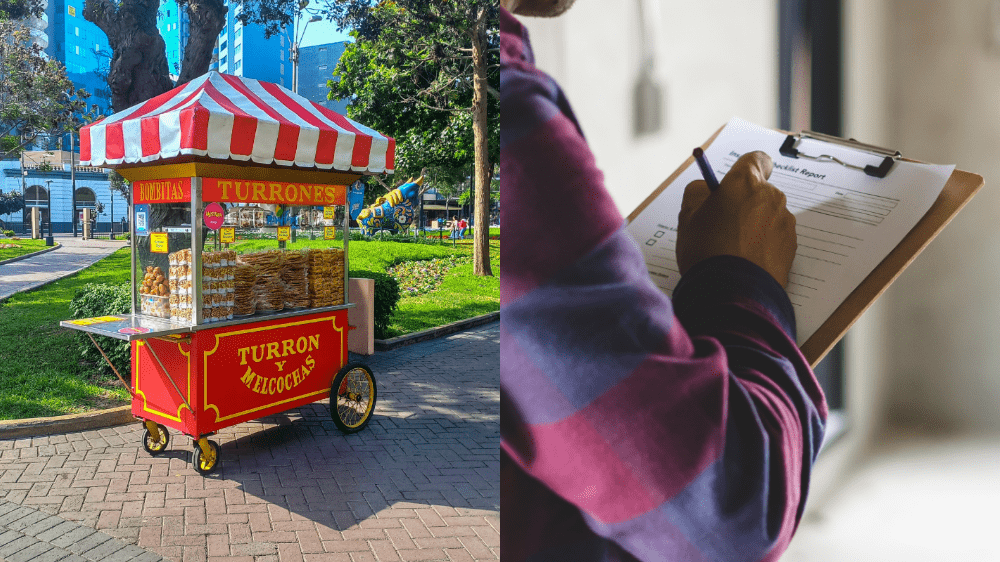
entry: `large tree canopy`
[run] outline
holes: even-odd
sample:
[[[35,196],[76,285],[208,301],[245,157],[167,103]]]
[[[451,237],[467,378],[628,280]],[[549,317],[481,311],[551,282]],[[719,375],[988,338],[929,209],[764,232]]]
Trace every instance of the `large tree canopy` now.
[[[4,19],[17,20],[30,17],[40,17],[44,12],[43,0],[0,0],[0,19]]]
[[[57,61],[44,57],[40,48],[31,41],[30,30],[26,23],[0,18],[0,138],[5,139],[0,144],[0,158],[21,152],[21,148],[43,134],[54,135],[77,129],[88,116],[86,99],[90,95],[82,90],[74,90],[72,82],[67,78],[64,66]]]
[[[85,0],[84,18],[94,23],[107,35],[112,51],[108,80],[114,111],[119,111],[174,88],[166,60],[165,44],[156,25],[159,0]],[[177,5],[186,11],[189,21],[189,36],[176,86],[183,84],[206,73],[209,69],[216,40],[226,23],[227,6],[220,0],[178,0]],[[295,10],[305,6],[300,0],[241,0],[242,12],[238,18],[245,24],[263,25],[267,34],[272,35],[293,21]]]
[[[489,188],[499,144],[499,106],[494,85],[492,92],[487,83],[498,84],[499,42],[496,0],[467,0],[463,2],[439,2],[428,0],[383,1],[372,7],[367,0],[330,0],[326,13],[343,27],[352,27],[355,42],[345,50],[330,82],[331,97],[352,99],[347,111],[351,117],[397,139],[396,170],[406,177],[417,175],[422,167],[429,167],[435,180],[456,184],[471,176],[475,179],[475,225],[489,225]],[[474,261],[477,274],[490,275],[488,228],[478,228],[474,240]]]

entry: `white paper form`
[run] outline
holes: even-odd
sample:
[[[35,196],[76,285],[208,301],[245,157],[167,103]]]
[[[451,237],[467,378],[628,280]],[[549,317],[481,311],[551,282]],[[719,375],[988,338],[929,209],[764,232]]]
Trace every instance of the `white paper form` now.
[[[898,244],[932,206],[955,167],[897,161],[885,178],[875,178],[833,162],[818,162],[806,159],[783,157],[778,150],[787,135],[738,119],[732,119],[705,152],[720,181],[741,155],[756,150],[765,151],[776,164],[768,181],[785,193],[789,210],[795,215],[798,246],[786,289],[796,313],[798,345],[804,344],[846,298]],[[683,192],[687,184],[702,177],[696,164],[691,164],[626,227],[642,248],[650,277],[669,296],[680,278],[675,254],[676,233]],[[812,139],[804,139],[796,146],[800,152],[809,155],[829,155],[858,166],[879,165],[881,158],[872,154]]]

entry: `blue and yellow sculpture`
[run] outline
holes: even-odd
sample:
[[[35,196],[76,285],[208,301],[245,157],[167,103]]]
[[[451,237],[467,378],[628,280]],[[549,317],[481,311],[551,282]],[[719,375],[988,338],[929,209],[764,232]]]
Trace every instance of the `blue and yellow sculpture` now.
[[[425,177],[421,176],[415,180],[411,178],[401,186],[391,191],[386,195],[377,199],[374,204],[361,210],[356,219],[362,233],[369,236],[380,230],[386,230],[394,233],[400,228],[405,229],[412,223],[418,203],[419,191]]]

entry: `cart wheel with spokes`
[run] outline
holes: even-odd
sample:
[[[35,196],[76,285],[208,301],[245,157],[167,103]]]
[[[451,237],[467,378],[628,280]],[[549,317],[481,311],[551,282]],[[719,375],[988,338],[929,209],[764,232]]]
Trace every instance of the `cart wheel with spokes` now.
[[[362,363],[351,363],[344,366],[335,377],[331,386],[330,402],[331,416],[337,427],[344,433],[355,433],[364,428],[370,420],[375,406],[377,395],[376,382],[371,370],[368,366]]]
[[[202,475],[206,475],[215,471],[218,467],[219,453],[220,448],[218,443],[212,440],[202,439],[194,443],[194,452],[192,461],[194,469]]]
[[[144,448],[150,455],[155,456],[163,452],[166,448],[169,442],[169,434],[167,428],[161,424],[153,424],[153,422],[148,422],[143,434],[142,443]],[[149,426],[151,425],[156,428],[156,433],[155,438]]]

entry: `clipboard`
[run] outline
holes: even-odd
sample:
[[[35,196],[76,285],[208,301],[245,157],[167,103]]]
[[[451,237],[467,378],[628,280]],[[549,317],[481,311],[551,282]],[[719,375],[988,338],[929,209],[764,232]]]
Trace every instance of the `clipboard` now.
[[[932,206],[899,243],[849,295],[808,340],[799,347],[812,368],[816,366],[864,313],[885,291],[984,185],[983,176],[955,169]],[[897,160],[920,162],[905,158],[897,151],[842,138],[806,131],[796,134],[780,131],[788,136],[779,151],[785,156],[835,162],[874,177],[885,177]],[[859,167],[822,155],[810,155],[799,152],[795,146],[803,137],[850,147],[880,158],[878,165]],[[691,155],[626,218],[630,223],[685,170],[695,161]],[[718,129],[700,148],[707,149],[722,131],[724,126]]]

